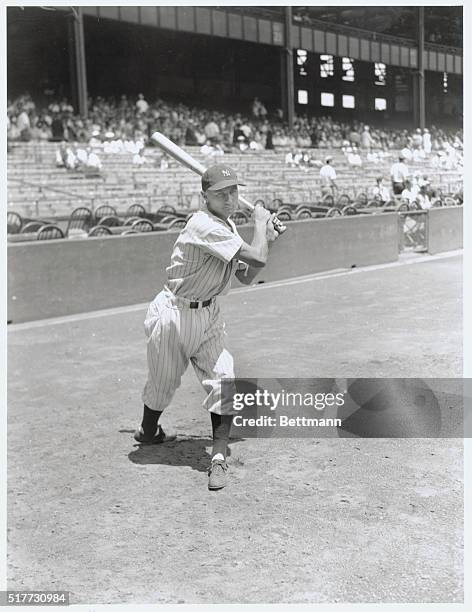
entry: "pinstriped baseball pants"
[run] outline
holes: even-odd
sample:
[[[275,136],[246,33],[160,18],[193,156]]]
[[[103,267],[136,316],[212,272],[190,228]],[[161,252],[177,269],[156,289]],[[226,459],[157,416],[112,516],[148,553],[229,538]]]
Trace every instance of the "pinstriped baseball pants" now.
[[[231,402],[221,400],[221,378],[234,379],[233,358],[224,345],[224,324],[221,320],[219,306],[215,299],[208,307],[189,309],[189,301],[175,296],[167,290],[162,290],[149,306],[144,324],[147,343],[148,376],[142,395],[143,402],[152,410],[163,411],[170,403],[181,382],[182,376],[191,362],[199,380],[207,393],[203,406],[216,414],[235,414]]]

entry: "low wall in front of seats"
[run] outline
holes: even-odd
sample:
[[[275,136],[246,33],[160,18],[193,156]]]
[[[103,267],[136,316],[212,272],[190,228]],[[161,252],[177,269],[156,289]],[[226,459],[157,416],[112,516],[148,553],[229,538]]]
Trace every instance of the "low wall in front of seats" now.
[[[433,208],[428,211],[428,220],[427,241],[428,253],[433,254],[463,248],[463,206],[457,207]]]
[[[178,232],[155,232],[155,233],[76,240],[47,241],[9,244],[8,249],[8,320],[16,323],[128,305],[150,301],[165,283],[165,271]],[[396,213],[297,221],[289,224],[287,232],[272,245],[269,264],[259,273],[258,280],[267,282],[339,268],[347,268],[395,261],[398,257],[398,225]],[[241,236],[249,242],[252,237],[252,227],[240,227]]]

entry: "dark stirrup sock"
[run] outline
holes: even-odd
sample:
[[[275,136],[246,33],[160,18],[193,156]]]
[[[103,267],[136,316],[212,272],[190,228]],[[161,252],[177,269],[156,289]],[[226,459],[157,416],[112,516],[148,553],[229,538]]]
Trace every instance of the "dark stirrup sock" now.
[[[144,405],[143,417],[141,426],[145,437],[150,439],[154,437],[157,431],[159,419],[163,411],[157,411],[151,410],[148,406]]]
[[[219,453],[221,453],[226,460],[227,446],[229,439],[230,430],[233,419],[233,415],[221,415],[213,413],[210,413],[213,433],[213,444],[212,457]]]

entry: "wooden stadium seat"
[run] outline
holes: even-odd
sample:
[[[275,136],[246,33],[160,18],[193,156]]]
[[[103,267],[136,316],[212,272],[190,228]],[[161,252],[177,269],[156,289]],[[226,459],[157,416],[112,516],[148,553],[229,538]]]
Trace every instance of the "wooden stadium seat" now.
[[[42,226],[37,233],[37,240],[44,240],[61,239],[65,238],[64,232],[59,226],[52,224],[48,224]]]
[[[175,214],[176,212],[176,210],[174,206],[170,205],[163,205],[155,212],[160,213],[170,213]]]
[[[98,224],[102,218],[110,216],[117,216],[117,212],[115,208],[113,206],[109,205],[101,205],[95,210],[94,214],[95,222]]]
[[[362,192],[360,193],[358,193],[355,198],[355,202],[361,206],[366,206],[368,201],[368,198],[366,193]]]
[[[69,218],[66,231],[66,236],[71,229],[78,229],[88,231],[92,223],[93,215],[91,209],[84,207],[79,207],[73,210]]]
[[[293,215],[291,210],[287,207],[282,207],[278,209],[277,210],[277,217],[282,221],[290,221],[293,219]]]
[[[7,215],[7,234],[16,234],[20,232],[23,224],[23,220],[20,214],[12,211],[9,211]]]
[[[168,224],[168,230],[172,229],[181,228],[185,227],[187,222],[185,218],[182,218],[178,217],[174,219]]]
[[[123,225],[123,223],[121,219],[116,215],[112,215],[108,216],[102,217],[97,224],[101,226],[112,227],[118,227],[122,225]]]
[[[136,216],[132,216],[127,218],[126,218],[123,224],[123,226],[131,226],[133,222],[138,221],[143,217]]]
[[[301,219],[312,218],[312,214],[311,210],[307,207],[303,206],[299,206],[295,211],[295,215],[296,219]]]
[[[326,194],[326,195],[322,197],[321,201],[324,206],[331,207],[331,208],[334,207],[335,201],[334,203],[334,198],[332,195],[328,194]]]
[[[21,228],[21,232],[19,232],[23,234],[30,233],[34,233],[38,231],[42,227],[47,224],[43,221],[37,220],[35,221],[31,221],[27,223]]]
[[[351,205],[348,205],[343,208],[342,208],[341,212],[343,216],[349,216],[356,215],[359,213],[358,212],[355,207]]]
[[[108,226],[99,224],[90,229],[88,233],[88,237],[96,237],[101,236],[112,235],[112,232]]]
[[[133,222],[130,229],[133,229],[139,232],[152,232],[154,229],[153,223],[150,221],[146,219],[140,219],[138,220]]]
[[[342,208],[347,206],[351,203],[351,199],[348,194],[342,193],[339,197],[336,204],[337,207]]]
[[[177,217],[176,215],[167,215],[162,218],[161,218],[156,221],[163,225],[167,225],[172,221],[178,218]]]
[[[340,209],[333,207],[331,207],[326,213],[325,217],[331,217],[342,216],[342,212]]]
[[[131,204],[133,205],[129,206],[125,214],[126,217],[133,217],[144,218],[146,215],[146,211],[143,205],[139,204]]]

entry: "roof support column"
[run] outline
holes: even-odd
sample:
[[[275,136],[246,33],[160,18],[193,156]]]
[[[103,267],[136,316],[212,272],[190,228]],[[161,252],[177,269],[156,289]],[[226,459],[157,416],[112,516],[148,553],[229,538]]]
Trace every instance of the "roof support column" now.
[[[283,50],[283,67],[281,76],[284,117],[291,129],[293,127],[294,117],[294,77],[293,54],[292,31],[292,6],[285,6],[285,46]]]
[[[416,126],[425,129],[426,117],[425,82],[424,59],[425,27],[424,29],[424,6],[419,6],[418,11],[417,36],[418,60],[418,69],[414,75],[415,82],[413,91],[414,97],[414,114]]]
[[[85,47],[84,37],[83,16],[82,7],[73,7],[73,37],[76,74],[76,89],[77,95],[76,106],[80,115],[85,118],[88,113],[87,77],[86,72]]]

